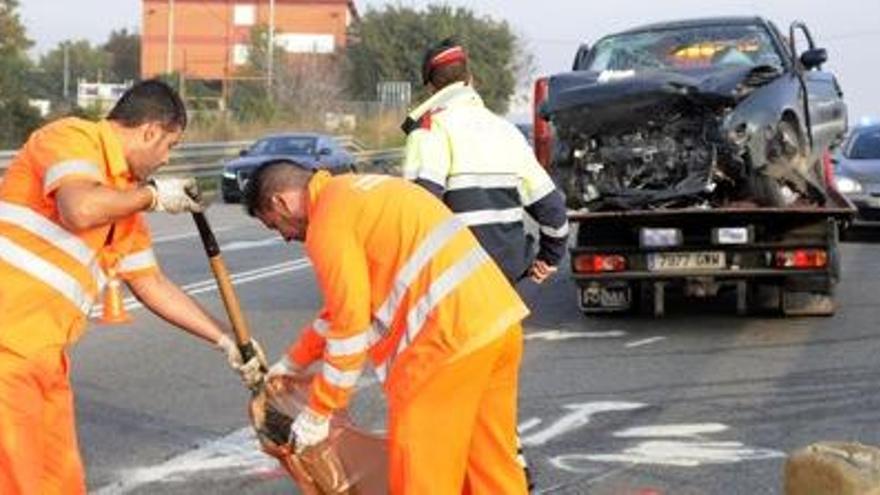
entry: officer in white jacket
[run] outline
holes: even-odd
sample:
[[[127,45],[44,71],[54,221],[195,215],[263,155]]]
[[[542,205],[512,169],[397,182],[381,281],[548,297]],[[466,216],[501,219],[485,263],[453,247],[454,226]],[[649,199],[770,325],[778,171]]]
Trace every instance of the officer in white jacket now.
[[[527,276],[540,283],[555,271],[564,254],[569,229],[563,198],[550,177],[537,161],[531,148],[520,131],[511,123],[489,111],[473,87],[466,50],[449,38],[427,50],[422,67],[423,82],[433,94],[409,114],[402,127],[407,136],[403,175],[418,183],[442,199],[473,231],[483,247],[490,254],[513,284]],[[536,255],[523,227],[526,212],[540,225],[539,248]]]

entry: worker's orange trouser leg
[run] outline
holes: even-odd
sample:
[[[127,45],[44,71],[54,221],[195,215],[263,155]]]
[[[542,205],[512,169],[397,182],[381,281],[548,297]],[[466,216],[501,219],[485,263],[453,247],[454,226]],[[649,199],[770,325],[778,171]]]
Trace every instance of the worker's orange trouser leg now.
[[[73,397],[69,382],[67,356],[59,349],[48,350],[28,359],[0,347],[0,495],[77,495],[86,493],[83,469],[75,434]]]
[[[516,325],[501,338],[489,345],[439,369],[413,396],[396,399],[389,404],[389,488],[392,495],[444,495],[457,494],[490,495],[518,495],[527,493],[526,482],[522,467],[517,461],[516,430],[518,373],[522,352],[522,326]]]

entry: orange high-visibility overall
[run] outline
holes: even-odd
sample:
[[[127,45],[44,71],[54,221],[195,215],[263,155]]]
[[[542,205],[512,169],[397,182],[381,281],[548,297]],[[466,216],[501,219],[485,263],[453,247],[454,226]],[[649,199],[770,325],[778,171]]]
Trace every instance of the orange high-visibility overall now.
[[[70,232],[61,225],[53,193],[66,182],[86,178],[120,189],[135,187],[119,141],[106,121],[95,123],[73,118],[53,122],[32,134],[10,166],[0,185],[0,494],[84,494],[85,481],[74,429],[73,397],[70,387],[66,347],[76,341],[85,329],[87,314],[106,281],[103,269],[112,265],[125,279],[156,272],[157,268],[145,219],[139,214],[88,231]]]
[[[383,383],[389,405],[389,485],[392,494],[526,494],[525,476],[516,459],[515,427],[518,371],[522,351],[520,322],[529,311],[466,226],[425,189],[401,179],[374,175],[332,177],[319,171],[309,184],[309,225],[306,236],[306,248],[324,296],[325,307],[287,354],[301,366],[322,358],[324,363],[311,388],[310,407],[323,415],[347,404],[368,356]]]

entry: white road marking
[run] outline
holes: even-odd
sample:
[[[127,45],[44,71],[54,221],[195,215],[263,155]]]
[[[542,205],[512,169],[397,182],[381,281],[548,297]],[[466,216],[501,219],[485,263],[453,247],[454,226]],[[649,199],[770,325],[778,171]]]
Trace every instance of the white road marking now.
[[[282,238],[278,236],[255,241],[235,241],[225,244],[220,247],[220,252],[230,252],[256,248],[268,246],[285,242]]]
[[[154,237],[152,240],[153,244],[163,243],[192,238],[198,238],[200,234],[197,232],[186,232],[188,233],[176,234],[172,234]],[[223,232],[232,230],[238,227],[233,226],[223,226],[225,227],[212,228],[213,233]]]
[[[697,424],[683,424],[655,425],[631,428],[614,433],[614,437],[625,438],[630,438],[634,437],[645,438],[670,438],[681,437],[690,438],[713,433],[719,433],[728,430],[728,426],[718,423],[701,423]]]
[[[522,444],[528,446],[535,446],[542,445],[555,438],[566,434],[587,425],[593,415],[604,412],[633,410],[647,407],[647,404],[627,402],[592,402],[580,404],[570,404],[562,407],[571,411],[546,428],[537,432],[522,438]]]
[[[561,456],[550,461],[562,470],[574,460],[585,460],[594,462],[659,465],[683,467],[697,467],[709,464],[729,464],[755,460],[761,460],[785,457],[784,453],[775,450],[749,447],[740,442],[734,441],[711,442],[689,441],[646,441],[617,454],[608,454]]]
[[[172,458],[165,462],[151,467],[128,469],[120,473],[118,481],[98,489],[93,495],[119,495],[127,493],[149,483],[183,479],[210,471],[222,473],[224,477],[233,476],[243,476],[274,471],[279,467],[277,461],[262,452],[251,428],[246,427],[214,441],[210,441],[195,449]]]
[[[118,480],[95,491],[91,495],[123,495],[150,483],[180,481],[209,474],[214,478],[238,478],[273,472],[281,468],[276,460],[262,452],[252,429],[249,425],[218,439],[205,442],[196,448],[154,466],[125,469],[118,473]],[[361,390],[379,384],[378,380],[363,375],[358,381],[357,389]],[[381,435],[385,432],[375,428],[372,433]]]
[[[684,467],[698,467],[704,465],[730,464],[748,461],[780,458],[786,456],[783,452],[764,448],[747,446],[737,441],[710,441],[705,435],[727,431],[729,426],[718,423],[699,423],[695,424],[681,424],[653,425],[626,429],[612,434],[618,438],[651,438],[619,453],[601,454],[573,454],[558,456],[550,459],[551,464],[562,470],[578,473],[590,473],[595,471],[595,463],[614,463],[632,465],[654,465]],[[654,440],[657,438],[666,438],[665,440]],[[678,438],[674,441],[667,438]]]
[[[632,342],[626,344],[625,347],[629,348],[633,348],[652,344],[667,339],[663,336],[654,337],[645,339]]]
[[[616,338],[625,337],[627,333],[619,330],[615,330],[603,332],[568,332],[557,330],[548,330],[550,331],[535,332],[526,334],[524,340],[534,340],[539,339],[549,341],[556,341],[585,338],[587,339]]]
[[[310,261],[306,258],[301,258],[290,262],[286,262],[257,269],[237,273],[230,276],[232,285],[237,285],[263,279],[282,275],[304,269],[311,265]],[[195,295],[206,292],[217,291],[217,286],[216,282],[213,278],[181,286],[181,289],[189,295]],[[144,307],[135,297],[130,296],[123,300],[125,310],[132,310]],[[103,305],[99,304],[94,306],[90,313],[90,317],[94,318],[100,317]]]
[[[542,420],[539,418],[531,418],[523,422],[518,425],[517,430],[520,435],[529,430],[532,429],[542,423]]]

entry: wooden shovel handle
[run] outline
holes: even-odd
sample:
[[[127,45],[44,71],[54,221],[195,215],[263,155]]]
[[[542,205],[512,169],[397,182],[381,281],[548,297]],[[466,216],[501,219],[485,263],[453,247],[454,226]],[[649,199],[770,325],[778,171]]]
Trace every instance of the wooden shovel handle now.
[[[236,341],[245,363],[256,355],[251,338],[250,331],[246,321],[237,296],[233,288],[229,274],[220,252],[219,246],[204,213],[196,212],[192,214],[196,224],[213,272],[235,335]]]

